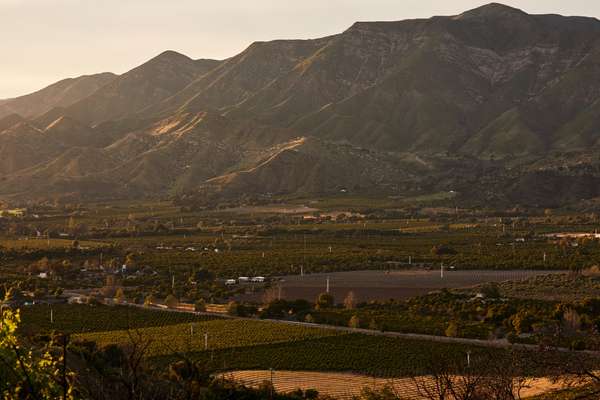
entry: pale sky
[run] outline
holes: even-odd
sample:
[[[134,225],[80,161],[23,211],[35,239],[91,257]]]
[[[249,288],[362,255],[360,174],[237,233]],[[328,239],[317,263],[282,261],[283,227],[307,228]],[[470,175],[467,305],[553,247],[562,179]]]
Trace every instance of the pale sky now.
[[[490,2],[482,0],[210,0],[0,0],[0,36],[2,40],[2,57],[0,61],[0,99],[30,93],[62,78],[107,71],[122,73],[140,64],[167,49],[179,51],[193,58],[225,58],[235,55],[254,41],[263,40],[319,37],[341,32],[357,21],[392,20],[429,17],[435,15],[454,15]],[[520,8],[530,13],[551,13],[600,17],[600,0],[505,0],[505,4]]]

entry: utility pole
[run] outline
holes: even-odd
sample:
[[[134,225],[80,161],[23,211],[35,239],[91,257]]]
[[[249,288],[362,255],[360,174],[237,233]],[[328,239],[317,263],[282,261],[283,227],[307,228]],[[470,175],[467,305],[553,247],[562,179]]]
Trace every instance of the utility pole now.
[[[330,280],[329,275],[326,280],[326,293],[329,293],[330,291]]]
[[[53,310],[51,307],[50,312],[50,321],[52,325],[53,323]]]
[[[412,256],[409,256],[409,265],[412,265]]]
[[[467,351],[467,366],[470,367],[471,363],[471,351]]]
[[[306,234],[303,234],[303,264],[306,264]]]
[[[204,346],[205,350],[208,350],[208,332],[205,332],[204,337]]]
[[[444,279],[444,266],[442,261],[440,268],[440,273],[441,279]]]

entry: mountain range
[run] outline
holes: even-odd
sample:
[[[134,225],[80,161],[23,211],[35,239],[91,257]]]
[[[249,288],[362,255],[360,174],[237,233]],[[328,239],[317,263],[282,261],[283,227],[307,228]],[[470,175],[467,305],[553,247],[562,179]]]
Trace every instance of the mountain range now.
[[[167,197],[311,196],[337,194],[388,196],[399,197],[443,192],[456,193],[463,202],[554,206],[592,201],[600,196],[600,21],[594,18],[534,15],[495,2],[459,15],[390,22],[358,22],[340,34],[312,40],[281,40],[254,43],[241,53],[226,60],[193,59],[170,50],[120,76],[105,73],[64,80],[32,94],[0,102],[0,197],[38,200],[66,196],[84,199]]]

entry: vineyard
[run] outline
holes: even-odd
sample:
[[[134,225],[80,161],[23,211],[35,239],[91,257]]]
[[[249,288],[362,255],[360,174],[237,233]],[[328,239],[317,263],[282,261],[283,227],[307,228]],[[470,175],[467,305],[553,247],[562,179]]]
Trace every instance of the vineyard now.
[[[341,335],[338,331],[333,330],[260,321],[240,320],[214,320],[209,321],[151,327],[138,329],[137,333],[143,337],[151,340],[149,356],[162,356],[174,353],[202,351],[207,348],[211,353],[220,350],[242,348],[268,344],[287,343],[305,343],[310,340],[318,338]],[[102,346],[109,344],[118,344],[125,345],[131,340],[130,331],[111,331],[95,332],[76,335],[75,339],[91,340]]]
[[[140,329],[148,327],[165,326],[186,323],[197,323],[217,318],[206,316],[199,316],[187,313],[178,313],[123,306],[81,305],[57,304],[52,306],[46,305],[38,305],[21,308],[21,331],[25,333],[36,333],[54,331],[69,333],[97,332],[133,329]]]
[[[63,305],[25,307],[21,310],[22,320],[21,331],[25,333],[39,333],[53,331],[72,333],[72,341],[95,341],[100,348],[113,344],[128,345],[134,338],[146,340],[150,343],[148,355],[161,365],[177,360],[178,354],[185,354],[206,364],[208,368],[215,371],[267,369],[272,368],[281,370],[355,372],[384,378],[408,376],[418,371],[425,372],[432,356],[442,354],[460,360],[465,359],[466,351],[473,351],[474,359],[478,352],[502,351],[472,348],[468,346],[342,332],[330,329],[302,325],[284,324],[258,320],[222,319],[191,314],[123,306],[113,306]]]
[[[459,360],[466,360],[467,351],[472,351],[475,359],[478,353],[501,352],[503,350],[491,350],[474,348],[467,346],[358,334],[343,334],[305,340],[227,348],[196,352],[192,356],[207,365],[209,369],[217,371],[274,369],[278,370],[311,371],[350,372],[385,378],[411,376],[416,373],[426,373],[433,357],[443,355]],[[158,363],[167,363],[178,359],[174,354],[157,358]]]

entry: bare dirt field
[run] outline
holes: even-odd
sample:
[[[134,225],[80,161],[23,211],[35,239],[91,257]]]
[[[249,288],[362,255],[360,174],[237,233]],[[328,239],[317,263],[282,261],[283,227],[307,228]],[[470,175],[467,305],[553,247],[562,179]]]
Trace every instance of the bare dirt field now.
[[[424,294],[444,288],[465,288],[488,282],[517,281],[540,275],[554,274],[558,271],[529,271],[525,270],[513,271],[484,271],[450,270],[444,271],[444,278],[441,277],[440,271],[412,270],[403,271],[359,271],[324,274],[299,275],[282,277],[282,297],[290,300],[299,299],[314,300],[317,295],[327,290],[327,278],[329,278],[330,291],[339,302],[352,290],[360,301],[395,299],[404,299]]]
[[[413,380],[409,378],[389,379],[374,378],[363,375],[344,373],[309,372],[297,371],[277,371],[259,370],[257,371],[236,371],[225,373],[222,377],[240,382],[248,386],[255,387],[266,381],[272,381],[276,390],[284,393],[300,389],[304,390],[315,389],[321,394],[331,396],[337,399],[350,399],[361,394],[363,388],[380,389],[386,386],[393,388],[394,392],[403,398],[416,400],[423,399],[418,393]],[[547,379],[533,379],[528,383],[526,388],[522,390],[521,395],[524,398],[538,395],[561,389],[563,385],[551,382]]]

